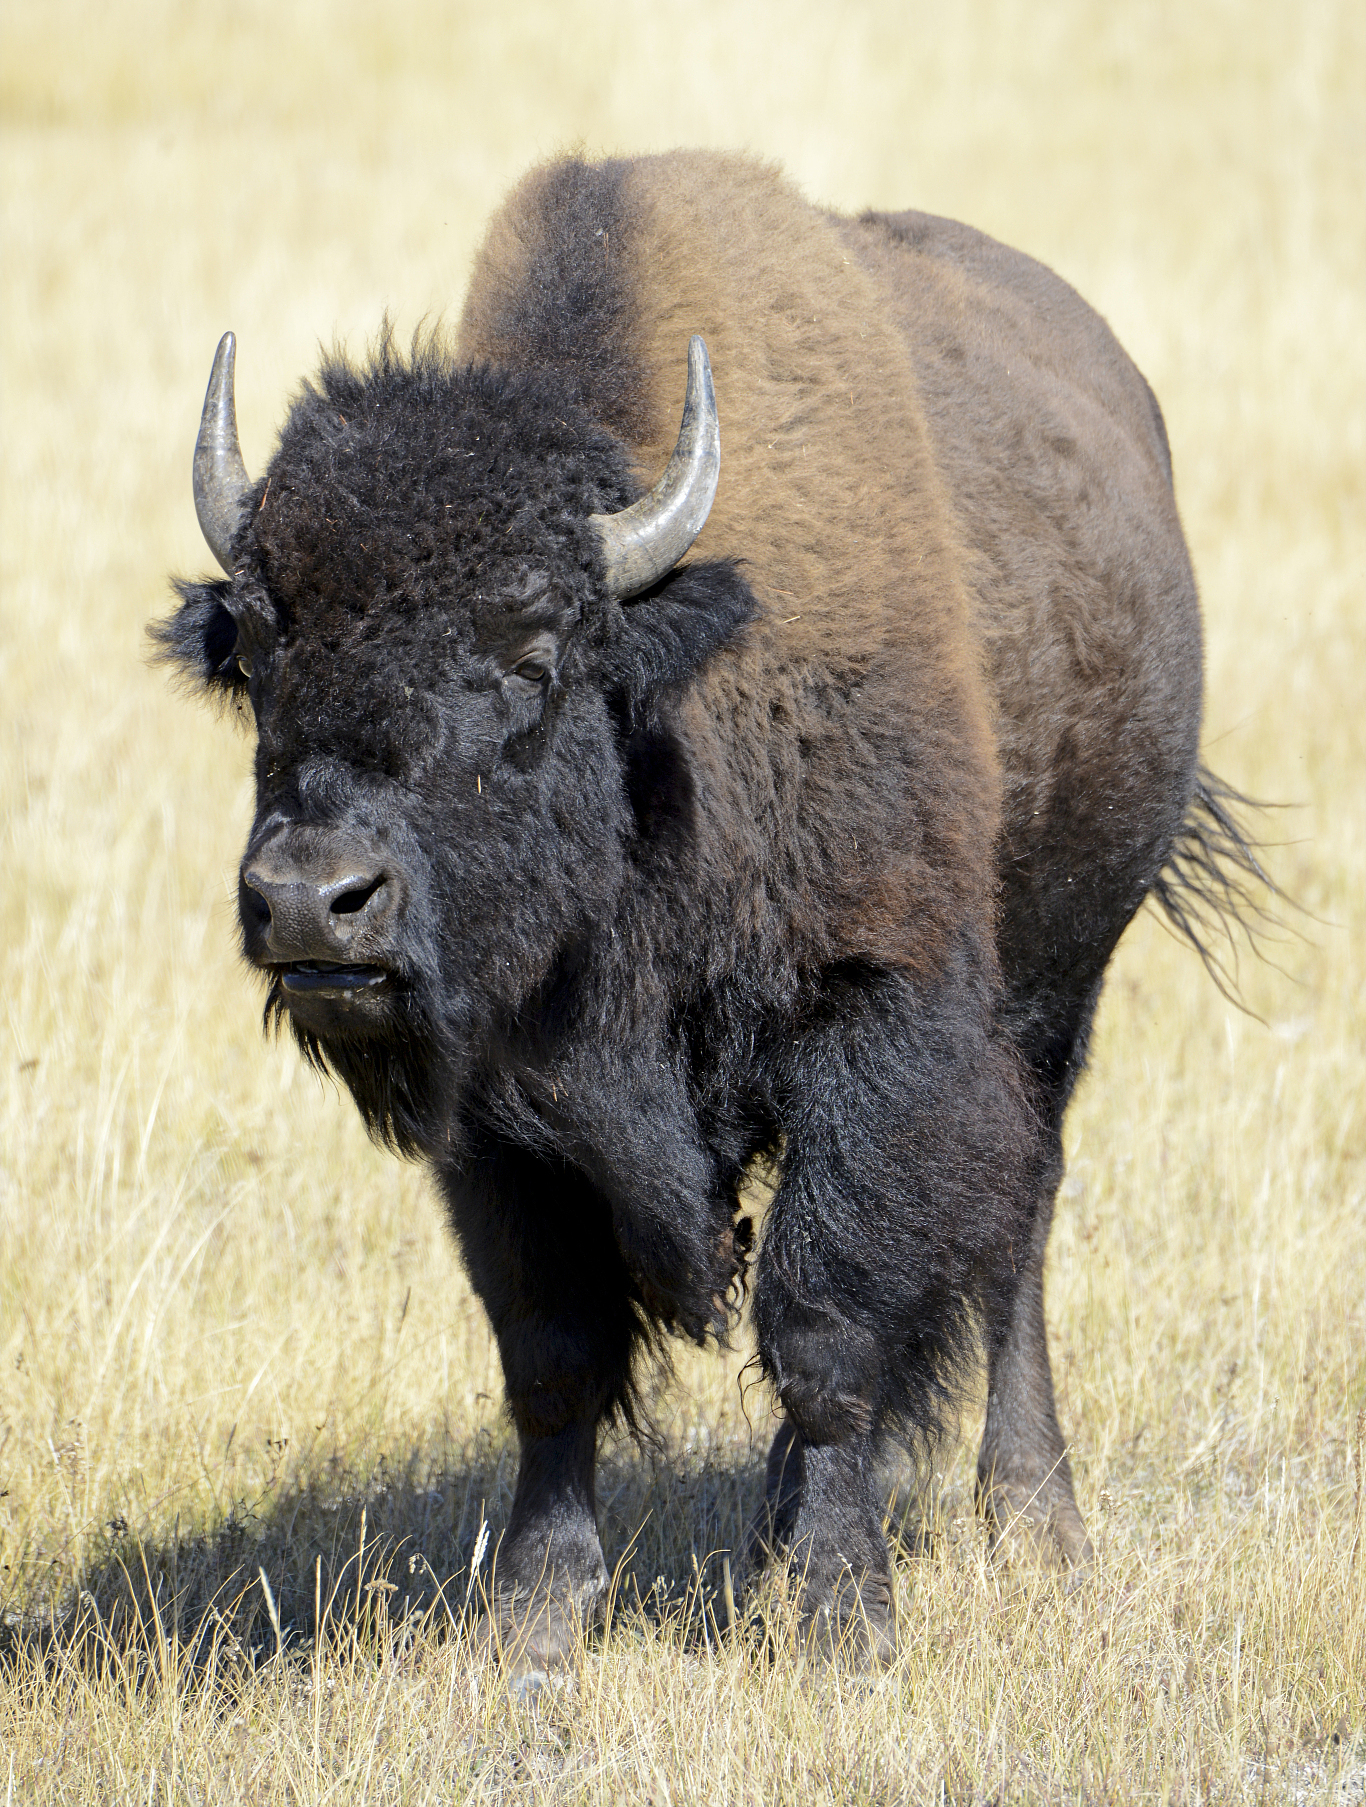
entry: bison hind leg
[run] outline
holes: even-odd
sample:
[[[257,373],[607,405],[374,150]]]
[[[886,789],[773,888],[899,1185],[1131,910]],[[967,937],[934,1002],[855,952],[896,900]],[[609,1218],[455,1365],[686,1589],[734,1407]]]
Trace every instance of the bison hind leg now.
[[[766,1462],[764,1500],[748,1532],[746,1544],[746,1566],[755,1570],[762,1568],[790,1542],[801,1497],[803,1469],[801,1440],[791,1420],[784,1419],[773,1439]]]
[[[1054,1196],[1061,1173],[1061,1152],[1044,1180],[1032,1232],[1028,1259],[1020,1276],[1008,1323],[991,1351],[987,1413],[977,1472],[977,1505],[991,1529],[993,1546],[1001,1554],[1029,1555],[1049,1566],[1084,1572],[1092,1562],[1092,1546],[1075,1499],[1072,1472],[1057,1415],[1044,1312],[1043,1271]]]
[[[1093,1562],[1093,1548],[1075,1498],[1072,1471],[1057,1414],[1044,1308],[1044,1268],[1057,1191],[1063,1174],[1061,1125],[1066,1103],[1083,1063],[1087,1036],[1099,991],[1098,983],[1068,1012],[1060,1013],[1061,1027],[1046,1055],[1035,1049],[1030,1061],[1039,1090],[1048,1101],[1047,1122],[1041,1137],[1032,1187],[1033,1205],[1027,1253],[1004,1321],[994,1326],[990,1344],[987,1412],[977,1468],[977,1505],[991,1531],[994,1551],[1002,1555],[1022,1555],[1081,1576]]]

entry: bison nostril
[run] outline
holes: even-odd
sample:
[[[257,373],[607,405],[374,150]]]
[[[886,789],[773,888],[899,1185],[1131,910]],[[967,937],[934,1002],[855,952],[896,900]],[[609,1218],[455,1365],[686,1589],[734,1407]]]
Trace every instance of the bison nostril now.
[[[343,915],[356,914],[362,911],[373,897],[385,884],[384,874],[379,874],[367,884],[362,883],[346,891],[331,901],[330,908],[333,913]]]
[[[245,875],[242,897],[242,908],[244,916],[249,915],[260,928],[268,928],[272,919],[272,912],[270,902],[254,880],[254,874]]]

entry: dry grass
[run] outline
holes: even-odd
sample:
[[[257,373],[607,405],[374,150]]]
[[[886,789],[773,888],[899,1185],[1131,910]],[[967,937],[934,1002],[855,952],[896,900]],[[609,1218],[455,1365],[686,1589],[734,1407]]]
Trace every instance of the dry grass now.
[[[1366,233],[1366,14],[1351,0],[1244,6],[973,0],[964,8],[522,3],[510,20],[474,7],[83,5],[17,0],[3,12],[3,725],[3,1165],[0,1169],[0,1784],[18,1801],[1225,1799],[1366,1796],[1366,1573],[1361,1414],[1366,1403],[1366,655]],[[471,1550],[508,1510],[509,1457],[495,1356],[421,1179],[368,1147],[349,1108],[258,1035],[258,1001],[233,962],[233,870],[249,811],[247,743],[173,698],[143,664],[142,622],[166,604],[165,571],[204,568],[187,479],[198,401],[218,332],[237,329],[243,442],[253,466],[317,342],[454,310],[482,219],[533,156],[582,138],[593,148],[741,142],[781,158],[811,193],[842,206],[916,204],[969,219],[1051,261],[1106,312],[1163,397],[1208,620],[1210,758],[1238,786],[1294,805],[1269,820],[1278,877],[1311,914],[1275,970],[1243,964],[1253,1019],[1230,1010],[1188,954],[1145,917],[1125,939],[1103,1009],[1093,1074],[1075,1108],[1049,1283],[1059,1381],[1100,1568],[1084,1591],[987,1564],[969,1503],[972,1422],[928,1477],[892,1476],[907,1549],[900,1665],[872,1686],[717,1633],[701,1604],[755,1495],[767,1402],[738,1391],[739,1357],[685,1358],[659,1406],[669,1461],[610,1451],[604,1478],[604,1539],[621,1575],[615,1624],[570,1689],[536,1705],[511,1703],[464,1645]]]

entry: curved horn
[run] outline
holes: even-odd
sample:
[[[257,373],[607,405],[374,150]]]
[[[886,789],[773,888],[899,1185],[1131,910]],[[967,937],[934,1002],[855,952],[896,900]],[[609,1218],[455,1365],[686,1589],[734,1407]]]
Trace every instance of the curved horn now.
[[[676,565],[704,527],[716,492],[720,467],[720,432],[709,359],[703,338],[694,334],[689,345],[687,386],[678,444],[665,471],[651,493],[619,513],[589,516],[602,547],[608,593],[622,602],[647,589]]]
[[[193,462],[194,499],[199,522],[208,546],[225,572],[232,575],[231,546],[251,483],[241,455],[235,413],[234,386],[235,334],[226,332],[219,343],[207,388]]]

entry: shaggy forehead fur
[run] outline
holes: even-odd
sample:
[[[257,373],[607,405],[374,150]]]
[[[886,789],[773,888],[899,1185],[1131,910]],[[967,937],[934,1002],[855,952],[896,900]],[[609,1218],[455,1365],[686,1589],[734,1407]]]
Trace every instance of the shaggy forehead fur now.
[[[547,574],[563,571],[568,588],[593,559],[584,520],[594,510],[621,506],[631,493],[631,476],[617,441],[567,406],[563,388],[540,373],[457,368],[436,344],[418,345],[410,361],[397,356],[387,335],[364,370],[331,359],[289,416],[253,526],[251,546],[257,573],[273,600],[285,635],[373,637],[435,611],[460,629],[513,608],[539,609]]]

